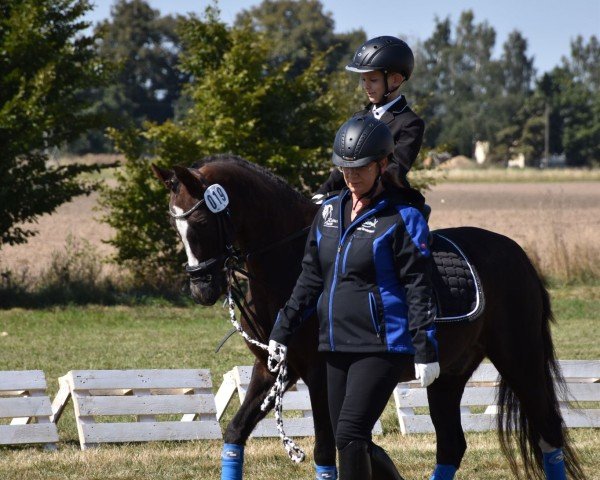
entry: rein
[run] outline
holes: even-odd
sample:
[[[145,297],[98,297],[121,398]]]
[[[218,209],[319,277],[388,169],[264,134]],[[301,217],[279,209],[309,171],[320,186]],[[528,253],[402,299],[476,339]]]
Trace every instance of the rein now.
[[[261,280],[239,266],[239,264],[248,261],[251,257],[263,254],[286,243],[306,235],[310,227],[306,227],[286,237],[259,249],[244,255],[233,246],[231,235],[234,230],[233,224],[228,206],[229,201],[225,192],[218,184],[209,187],[205,193],[205,198],[199,201],[186,211],[180,214],[173,211],[169,207],[169,213],[173,218],[178,220],[186,218],[203,205],[207,206],[210,211],[215,214],[217,218],[219,239],[223,245],[223,252],[219,255],[192,266],[185,264],[185,269],[189,276],[192,283],[208,282],[212,280],[211,270],[219,266],[222,260],[227,276],[227,300],[229,307],[230,320],[236,331],[248,342],[268,352],[268,345],[258,341],[261,337],[255,326],[255,318],[250,318],[250,313],[254,317],[243,293],[241,286],[235,277],[234,272],[241,273],[249,279],[263,284],[272,289],[282,291]],[[274,384],[265,398],[261,406],[261,411],[266,412],[274,401],[274,412],[279,436],[290,459],[296,463],[302,462],[306,454],[285,433],[282,414],[283,397],[288,383],[287,361],[283,361],[279,366]],[[236,304],[256,338],[250,337],[236,319],[235,309]],[[208,189],[215,188],[208,195]],[[241,298],[245,305],[241,303]]]
[[[274,400],[274,410],[277,427],[280,439],[289,457],[293,462],[298,463],[302,462],[305,458],[305,454],[303,450],[295,444],[295,442],[286,435],[283,424],[282,409],[282,403],[284,394],[288,383],[287,362],[285,361],[280,364],[275,382],[261,405],[261,411],[265,412],[269,410],[271,404]],[[230,320],[235,329],[239,332],[246,341],[260,348],[265,351],[268,351],[268,345],[262,343],[252,338],[244,331],[242,327],[236,319],[235,308],[236,304],[234,301],[231,287],[232,283],[232,279],[228,279],[227,302],[228,300]],[[233,276],[233,271],[228,269],[228,276]]]

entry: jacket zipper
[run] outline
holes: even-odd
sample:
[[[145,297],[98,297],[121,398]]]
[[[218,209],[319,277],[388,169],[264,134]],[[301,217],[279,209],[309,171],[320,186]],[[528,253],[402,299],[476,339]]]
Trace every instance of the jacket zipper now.
[[[329,335],[331,352],[335,351],[333,332],[333,304],[335,288],[337,280],[339,260],[345,238],[353,227],[365,218],[374,213],[375,213],[385,206],[386,202],[383,200],[373,208],[369,210],[351,222],[342,234],[342,224],[343,214],[342,210],[343,200],[343,196],[339,202],[339,215],[338,219],[339,231],[339,240],[336,257],[334,268],[334,275],[330,291],[329,306],[329,326],[330,330]],[[344,196],[348,194],[347,191]]]
[[[348,253],[351,247],[351,246],[354,236],[352,236],[345,251],[342,264],[342,273],[344,274],[346,270],[346,265]]]

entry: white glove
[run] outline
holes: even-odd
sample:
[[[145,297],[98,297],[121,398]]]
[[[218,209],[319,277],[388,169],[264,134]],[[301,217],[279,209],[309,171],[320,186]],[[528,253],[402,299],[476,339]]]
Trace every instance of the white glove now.
[[[415,378],[421,380],[421,387],[427,387],[433,383],[435,379],[439,378],[440,372],[440,366],[438,362],[434,362],[432,363],[423,364],[417,363],[415,365]]]
[[[274,340],[270,340],[268,346],[268,350],[269,356],[267,362],[267,367],[271,372],[276,373],[281,365],[286,359],[287,352],[287,348],[285,345],[281,344]]]

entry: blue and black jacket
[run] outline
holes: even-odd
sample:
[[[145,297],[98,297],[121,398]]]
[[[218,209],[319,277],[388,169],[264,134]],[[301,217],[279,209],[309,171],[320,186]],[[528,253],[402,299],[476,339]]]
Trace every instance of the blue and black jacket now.
[[[279,313],[270,338],[286,346],[294,332],[316,307],[319,319],[319,350],[341,352],[390,352],[414,354],[416,363],[428,363],[437,361],[437,346],[435,334],[431,279],[432,262],[428,244],[428,225],[419,210],[403,202],[401,198],[385,192],[373,199],[370,206],[362,210],[349,225],[344,225],[344,208],[346,201],[351,201],[349,191],[345,188],[340,194],[324,202],[316,216],[307,240],[301,274],[289,300]]]

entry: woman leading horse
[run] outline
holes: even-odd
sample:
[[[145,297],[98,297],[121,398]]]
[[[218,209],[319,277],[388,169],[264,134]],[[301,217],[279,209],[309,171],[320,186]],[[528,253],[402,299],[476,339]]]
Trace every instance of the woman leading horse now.
[[[452,479],[464,456],[466,443],[461,424],[460,401],[467,380],[486,356],[500,372],[498,431],[502,449],[515,476],[524,471],[526,478],[565,479],[565,465],[570,478],[579,480],[585,477],[564,429],[554,381],[563,386],[550,332],[552,316],[548,294],[525,252],[511,239],[482,229],[463,227],[442,230],[443,235],[459,246],[477,270],[486,300],[485,308],[478,320],[470,322],[436,324],[440,376],[427,388],[431,416],[437,435],[437,465],[450,466],[444,470],[436,468],[434,479]],[[248,273],[248,314],[242,318],[242,326],[262,343],[267,343],[278,312],[289,298],[301,270],[303,247],[296,234],[312,223],[318,207],[297,193],[282,180],[261,167],[230,155],[207,157],[192,168],[174,167],[172,171],[153,166],[154,173],[170,191],[170,209],[173,223],[186,249],[193,299],[204,305],[213,305],[226,290],[225,273],[234,257],[243,260]],[[318,324],[313,314],[299,328],[288,345],[287,355],[290,386],[301,377],[309,388],[315,426],[314,463],[320,466],[334,467],[336,452],[327,399],[326,367],[323,357],[317,354]],[[224,433],[224,460],[231,459],[236,468],[227,479],[242,479],[243,446],[255,426],[266,414],[260,408],[276,378],[267,369],[267,354],[249,344],[256,357],[252,378],[244,401]],[[202,201],[208,189],[215,184],[222,186],[230,198],[227,210],[215,214]],[[517,464],[511,442],[515,438],[522,457],[522,467]],[[414,369],[408,364],[405,370],[406,380],[414,378]],[[330,474],[317,471],[319,478],[334,478]],[[373,314],[380,314],[381,310],[375,299]],[[372,230],[376,225],[363,225],[365,230]]]
[[[440,373],[435,334],[431,276],[432,263],[428,243],[429,229],[421,213],[400,196],[400,191],[390,192],[382,179],[394,147],[392,134],[385,124],[371,117],[357,117],[349,120],[337,131],[333,151],[333,163],[341,169],[347,187],[339,195],[324,202],[316,216],[307,242],[300,275],[291,297],[279,314],[270,336],[269,361],[277,366],[284,358],[288,343],[308,312],[316,308],[319,319],[319,351],[326,352],[328,401],[339,457],[339,472],[341,480],[371,480],[374,469],[385,470],[375,478],[401,478],[389,457],[371,441],[371,432],[399,381],[412,378],[413,372],[428,387]]]

